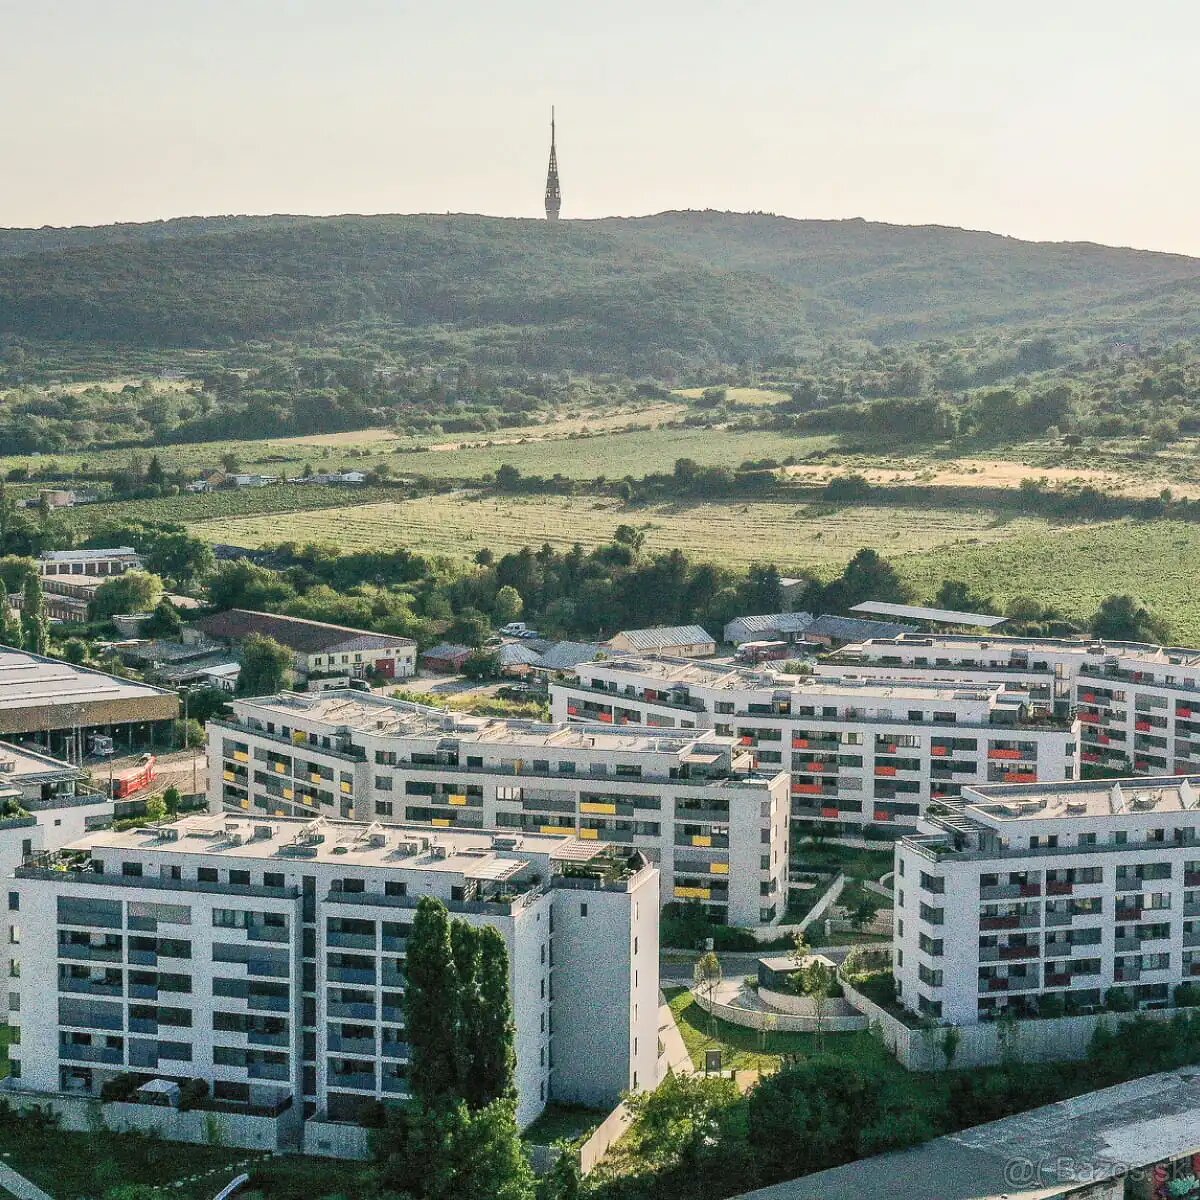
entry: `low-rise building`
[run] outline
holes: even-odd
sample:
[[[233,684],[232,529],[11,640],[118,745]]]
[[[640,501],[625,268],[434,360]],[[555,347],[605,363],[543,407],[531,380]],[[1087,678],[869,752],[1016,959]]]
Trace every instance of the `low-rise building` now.
[[[24,743],[37,739],[48,752],[76,761],[86,752],[92,735],[100,735],[131,747],[171,744],[173,722],[179,714],[179,697],[173,692],[44,656],[0,647],[0,736]]]
[[[761,769],[790,771],[793,818],[856,827],[912,828],[929,801],[953,798],[971,783],[1053,781],[1078,777],[1078,723],[1027,693],[995,684],[966,685],[934,681],[886,681],[788,676],[771,671],[659,657],[634,657],[579,665],[574,676],[550,683],[554,719],[673,728],[711,728],[751,749]]]
[[[38,572],[43,578],[61,576],[98,576],[107,577],[121,574],[130,569],[142,569],[142,559],[133,547],[114,547],[110,548],[49,551],[41,552],[38,561]]]
[[[185,634],[185,641],[202,637],[229,644],[237,644],[253,633],[269,637],[294,651],[294,671],[302,680],[312,676],[348,676],[359,679],[371,674],[401,679],[415,675],[416,644],[412,639],[294,617],[240,609],[231,609],[197,619]]]
[[[755,641],[776,641],[795,642],[803,639],[804,631],[816,620],[812,614],[803,612],[750,615],[736,618],[725,624],[723,636],[725,642],[736,646]]]
[[[756,771],[751,752],[709,730],[613,729],[463,715],[350,690],[235,700],[232,719],[208,722],[209,808],[256,814],[316,814],[385,822],[422,822],[434,829],[500,828],[517,834],[558,833],[635,848],[661,868],[662,900],[699,902],[713,921],[745,926],[776,922],[785,910],[790,833],[787,778],[778,768]]]
[[[684,658],[702,658],[716,654],[716,643],[710,634],[698,625],[678,627],[657,627],[621,631],[613,635],[605,644],[606,648],[616,651],[643,654],[649,653],[669,655]]]
[[[551,1100],[600,1106],[658,1082],[658,873],[637,855],[569,837],[423,828],[205,815],[153,828],[89,834],[56,853],[32,857],[9,883],[10,920],[21,927],[19,978],[13,981],[21,1045],[12,1052],[15,1082],[24,1092],[98,1095],[107,1080],[127,1072],[141,1082],[203,1080],[226,1110],[265,1113],[301,1112],[317,1121],[356,1121],[368,1100],[400,1101],[409,1094],[404,1004],[406,942],[418,901],[432,895],[469,924],[495,927],[508,947],[515,1034],[518,1121],[527,1126]]]
[[[420,653],[420,661],[423,669],[440,674],[452,674],[460,672],[467,661],[474,652],[472,647],[456,643],[442,642]]]
[[[920,833],[900,840],[896,849],[895,970],[901,1003],[915,1013],[967,1026],[1006,1014],[1025,1017],[1050,1011],[1089,1012],[1104,1006],[1115,988],[1133,1006],[1167,1007],[1179,983],[1200,979],[1200,775],[999,787],[971,786],[947,813],[929,816]]]

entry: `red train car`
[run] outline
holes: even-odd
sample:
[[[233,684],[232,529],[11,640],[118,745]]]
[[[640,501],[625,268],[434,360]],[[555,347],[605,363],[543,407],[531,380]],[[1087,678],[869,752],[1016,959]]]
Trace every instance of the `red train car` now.
[[[155,755],[146,754],[141,758],[136,766],[114,774],[112,785],[112,795],[114,799],[126,798],[149,786],[157,776]]]

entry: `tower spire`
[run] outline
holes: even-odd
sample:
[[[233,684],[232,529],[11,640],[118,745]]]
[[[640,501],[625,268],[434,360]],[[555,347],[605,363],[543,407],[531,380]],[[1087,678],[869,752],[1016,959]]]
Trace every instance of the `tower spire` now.
[[[551,143],[545,191],[545,212],[547,221],[557,221],[561,210],[561,198],[556,151],[555,111],[552,105],[551,126]]]

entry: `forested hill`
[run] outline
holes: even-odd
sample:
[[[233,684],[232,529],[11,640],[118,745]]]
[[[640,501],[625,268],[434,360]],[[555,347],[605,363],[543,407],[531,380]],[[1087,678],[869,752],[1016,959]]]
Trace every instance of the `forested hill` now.
[[[558,223],[465,216],[227,217],[84,229],[0,230],[0,337],[144,347],[208,346],[334,329],[431,345],[477,358],[536,367],[666,371],[697,363],[791,357],[836,340],[894,341],[956,333],[982,326],[1094,325],[1108,338],[1132,340],[1200,334],[1200,259],[1082,244],[1040,244],[950,228],[893,226],[857,221],[800,221],[755,214],[683,212],[644,218]]]

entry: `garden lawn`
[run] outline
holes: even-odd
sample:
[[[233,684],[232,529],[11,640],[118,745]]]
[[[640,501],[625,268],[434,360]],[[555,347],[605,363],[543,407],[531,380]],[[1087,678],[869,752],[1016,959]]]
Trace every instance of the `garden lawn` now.
[[[894,852],[890,850],[869,850],[828,842],[814,842],[810,840],[804,842],[794,851],[802,865],[800,869],[842,871],[851,879],[858,880],[870,879],[877,882],[894,869]]]
[[[807,1058],[819,1056],[816,1035],[796,1033],[768,1033],[765,1038],[760,1032],[719,1020],[715,1021],[715,1038],[713,1034],[714,1021],[696,1002],[688,988],[665,990],[672,1012],[694,1065],[703,1070],[705,1050],[721,1049],[724,1069],[772,1071],[778,1069],[783,1054],[792,1054]],[[822,1056],[841,1059],[865,1069],[893,1075],[899,1080],[911,1078],[884,1047],[865,1033],[825,1034]]]
[[[524,1131],[521,1138],[527,1143],[537,1145],[552,1145],[561,1141],[577,1144],[585,1140],[595,1130],[608,1114],[602,1111],[576,1105],[549,1103],[535,1122]]]
[[[0,1159],[59,1200],[86,1200],[127,1183],[161,1187],[164,1200],[211,1200],[231,1179],[264,1156],[252,1151],[175,1143],[129,1134],[64,1132],[53,1128],[44,1128],[24,1118],[9,1116],[0,1128]],[[173,1186],[180,1180],[188,1180],[181,1186]]]

